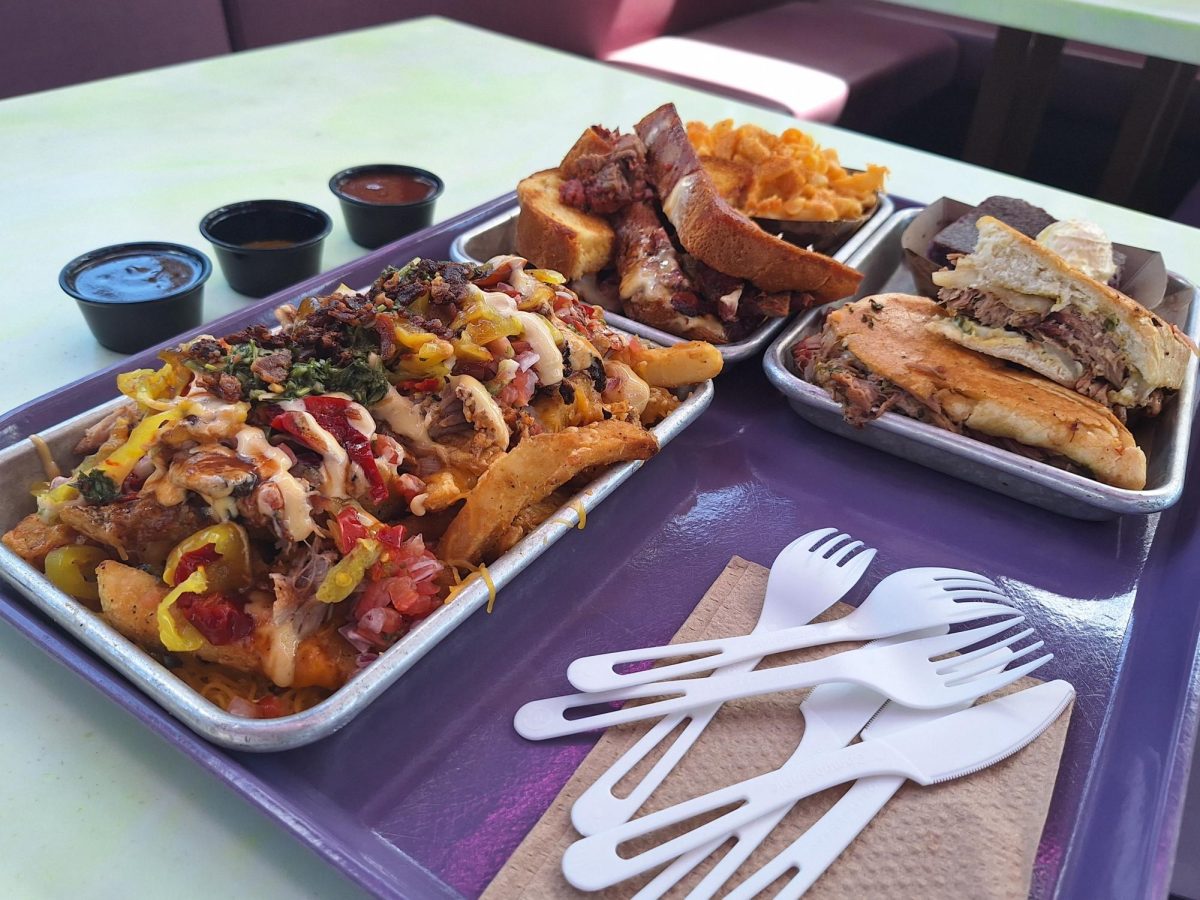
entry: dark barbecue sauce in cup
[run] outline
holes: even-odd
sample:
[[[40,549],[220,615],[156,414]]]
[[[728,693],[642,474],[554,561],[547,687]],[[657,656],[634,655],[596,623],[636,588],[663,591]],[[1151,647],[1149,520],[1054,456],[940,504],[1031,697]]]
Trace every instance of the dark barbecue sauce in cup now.
[[[414,203],[427,199],[437,190],[437,184],[418,175],[400,172],[375,172],[355,175],[343,180],[339,185],[340,193],[368,203],[387,205],[394,205]]]
[[[114,255],[78,272],[74,280],[74,287],[84,299],[105,302],[135,302],[160,298],[174,293],[179,289],[196,281],[199,275],[199,266],[190,258],[167,252],[136,252],[126,255]]]

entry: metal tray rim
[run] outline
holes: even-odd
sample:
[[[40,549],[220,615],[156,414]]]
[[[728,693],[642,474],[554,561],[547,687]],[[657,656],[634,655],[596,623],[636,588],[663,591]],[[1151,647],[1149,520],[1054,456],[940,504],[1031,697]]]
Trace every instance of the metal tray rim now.
[[[156,703],[201,736],[221,746],[242,751],[274,752],[296,748],[320,740],[346,725],[423,656],[489,600],[487,587],[480,580],[464,589],[453,603],[438,609],[375,661],[320,704],[299,714],[273,719],[247,719],[229,714],[209,702],[94,613],[56,588],[45,576],[8,549],[0,545],[0,576]],[[644,463],[634,460],[614,467],[577,492],[566,504],[488,568],[497,592],[579,522],[576,502],[589,514]],[[663,448],[705,410],[716,393],[711,379],[694,387],[678,408],[651,430]],[[81,423],[122,401],[120,397],[78,414],[44,431],[43,435],[78,430]],[[25,440],[0,449],[0,474],[12,462],[32,452]]]
[[[830,257],[853,267],[849,260],[893,215],[896,206],[888,194],[882,194],[873,212],[864,222]],[[789,316],[766,321],[743,340],[722,345],[714,345],[726,363],[740,362],[762,351],[785,324],[789,321]],[[508,221],[520,210],[515,202],[510,208],[457,235],[451,244],[450,258],[459,262],[477,263],[484,262],[466,252],[465,245],[471,239]],[[688,339],[645,324],[619,313],[605,310],[605,321],[618,328],[665,345],[680,343]]]
[[[1165,510],[1180,500],[1184,486],[1190,443],[1192,414],[1196,403],[1197,359],[1193,354],[1177,399],[1179,410],[1167,449],[1162,450],[1169,455],[1166,478],[1157,486],[1139,491],[1114,487],[950,432],[896,413],[886,412],[868,427],[896,435],[928,448],[985,464],[1002,474],[1037,484],[1053,493],[1108,515],[1146,514]],[[769,381],[783,394],[799,415],[801,407],[827,414],[842,414],[841,406],[821,389],[796,376],[787,363],[787,352],[820,311],[816,310],[798,317],[776,338],[764,356],[763,367]],[[858,266],[901,227],[921,213],[924,207],[899,210],[860,247],[847,264]],[[1167,275],[1192,293],[1185,331],[1195,341],[1200,334],[1200,303],[1194,283],[1171,270]]]

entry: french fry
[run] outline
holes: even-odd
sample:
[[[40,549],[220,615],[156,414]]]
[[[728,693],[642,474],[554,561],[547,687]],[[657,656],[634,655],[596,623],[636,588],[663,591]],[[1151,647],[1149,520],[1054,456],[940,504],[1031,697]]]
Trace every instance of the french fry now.
[[[716,347],[705,341],[690,341],[666,347],[643,349],[629,360],[629,364],[639,376],[651,386],[673,388],[705,381],[719,374],[723,366],[723,359]]]

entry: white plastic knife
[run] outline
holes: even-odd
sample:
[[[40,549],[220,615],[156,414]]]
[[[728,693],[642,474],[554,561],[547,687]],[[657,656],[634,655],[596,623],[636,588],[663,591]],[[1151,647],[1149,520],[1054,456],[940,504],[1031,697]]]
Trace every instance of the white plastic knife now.
[[[787,767],[696,798],[577,841],[568,848],[563,859],[563,872],[569,883],[582,890],[600,890],[658,866],[732,832],[763,815],[806,796],[844,782],[877,775],[896,775],[927,785],[970,774],[1014,754],[1042,733],[1058,716],[1075,695],[1072,687],[1064,681],[1052,681],[919,725],[844,748],[811,756],[805,766]],[[643,852],[626,858],[617,853],[621,844],[731,805],[737,808],[701,826]]]

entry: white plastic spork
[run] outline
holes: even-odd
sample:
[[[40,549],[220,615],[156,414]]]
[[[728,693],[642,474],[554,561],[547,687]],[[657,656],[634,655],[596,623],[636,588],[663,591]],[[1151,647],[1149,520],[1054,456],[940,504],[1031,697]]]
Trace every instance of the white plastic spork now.
[[[864,545],[831,527],[807,532],[786,546],[777,556],[770,571],[762,610],[753,633],[762,633],[805,624],[842,598],[862,576],[876,553],[870,548],[853,555]],[[721,707],[719,703],[698,710],[666,716],[633,745],[579,797],[572,809],[572,823],[585,836],[628,821],[672,771]],[[613,788],[684,721],[688,725],[625,797],[617,796]],[[751,671],[760,660],[750,659],[731,665],[726,672]]]

